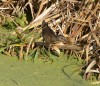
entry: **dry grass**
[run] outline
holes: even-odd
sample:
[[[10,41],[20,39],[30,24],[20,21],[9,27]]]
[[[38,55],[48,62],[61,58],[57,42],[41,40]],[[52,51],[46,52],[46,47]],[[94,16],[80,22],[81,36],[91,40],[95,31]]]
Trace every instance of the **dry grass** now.
[[[25,35],[25,33],[24,32],[28,30],[32,31],[34,34],[28,37],[30,38],[26,39],[24,43],[20,43],[19,45],[15,45],[11,44],[12,45],[9,45],[14,47],[10,47],[4,52],[8,52],[8,50],[11,54],[12,51],[9,51],[15,47],[19,47],[20,53],[19,52],[20,59],[23,59],[23,54],[26,52],[25,56],[27,57],[31,49],[35,49],[35,53],[36,52],[35,42],[41,42],[42,40],[41,36],[35,37],[34,36],[35,33],[41,34],[40,26],[43,20],[44,20],[49,23],[49,25],[54,31],[59,30],[61,35],[62,33],[68,40],[69,44],[65,46],[68,48],[64,48],[66,51],[66,49],[70,50],[69,46],[71,46],[73,45],[77,47],[78,45],[82,47],[82,49],[78,51],[71,48],[71,50],[76,55],[85,60],[86,64],[84,67],[86,70],[84,74],[84,77],[87,79],[89,77],[90,73],[98,73],[98,80],[100,77],[99,78],[100,68],[100,26],[100,0],[16,0],[1,0],[0,5],[0,21],[1,25],[5,23],[6,22],[6,18],[10,18],[16,26],[16,29],[13,33],[12,31],[12,35],[18,35],[20,39],[24,39],[23,35]],[[16,22],[14,17],[18,17],[22,15],[22,14],[26,14],[26,20],[28,23],[23,27],[19,24]],[[26,50],[23,48],[26,47]],[[14,49],[13,52],[15,52]],[[30,16],[30,20],[29,18]]]

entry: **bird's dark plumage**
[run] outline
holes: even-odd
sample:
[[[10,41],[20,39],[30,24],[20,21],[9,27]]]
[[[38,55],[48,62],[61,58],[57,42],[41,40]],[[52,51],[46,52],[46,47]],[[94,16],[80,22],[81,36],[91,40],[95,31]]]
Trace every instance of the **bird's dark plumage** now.
[[[62,35],[58,35],[56,36],[57,40],[58,41],[64,43],[68,42],[67,41],[67,39]]]
[[[57,42],[65,42],[66,40],[64,36],[62,35],[56,35],[52,29],[48,26],[48,23],[47,23],[43,20],[41,27],[42,25],[42,31],[43,41],[45,41],[45,43],[49,45],[52,44],[56,43]]]

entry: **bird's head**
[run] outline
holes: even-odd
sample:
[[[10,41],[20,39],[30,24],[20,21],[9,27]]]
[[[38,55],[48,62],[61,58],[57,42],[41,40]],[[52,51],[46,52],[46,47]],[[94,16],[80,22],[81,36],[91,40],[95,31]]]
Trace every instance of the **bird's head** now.
[[[44,20],[43,19],[41,27],[44,28],[48,26],[48,23],[44,22],[46,21]]]

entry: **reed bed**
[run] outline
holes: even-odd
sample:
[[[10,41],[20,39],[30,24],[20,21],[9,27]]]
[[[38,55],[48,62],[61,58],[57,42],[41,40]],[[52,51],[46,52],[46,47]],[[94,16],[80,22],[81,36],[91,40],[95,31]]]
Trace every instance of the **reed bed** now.
[[[90,77],[91,76],[96,74],[98,80],[99,78],[100,80],[100,0],[0,0],[0,28],[2,28],[0,34],[1,39],[0,37],[1,42],[0,45],[0,52],[11,56],[17,55],[19,57],[19,61],[20,60],[26,59],[24,60],[30,59],[31,55],[33,59],[37,57],[40,57],[48,55],[48,50],[42,46],[38,45],[36,45],[36,41],[37,42],[41,43],[43,39],[41,33],[41,24],[44,19],[54,31],[55,33],[58,29],[61,35],[62,34],[66,37],[68,41],[68,45],[64,46],[63,48],[59,46],[60,47],[54,47],[54,51],[55,49],[60,55],[61,50],[59,49],[64,49],[64,53],[66,54],[75,55],[80,59],[85,61],[85,63],[83,67],[82,68],[83,76],[85,79],[89,79]],[[78,46],[82,47],[78,51],[77,48],[73,48]],[[73,46],[70,48],[68,47]]]

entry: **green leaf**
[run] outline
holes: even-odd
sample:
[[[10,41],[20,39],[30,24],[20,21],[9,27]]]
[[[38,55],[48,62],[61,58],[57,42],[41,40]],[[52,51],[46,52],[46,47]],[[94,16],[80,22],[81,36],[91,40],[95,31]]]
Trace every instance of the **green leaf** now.
[[[34,48],[31,52],[30,50],[30,54],[26,57],[25,56],[25,60],[27,60],[33,58],[33,56],[35,56],[37,49],[36,47],[35,50]]]
[[[0,54],[3,50],[4,52],[4,49],[6,49],[6,47],[2,47],[1,49],[0,47]]]
[[[38,48],[35,54],[34,58],[38,58],[40,51],[40,49]]]

